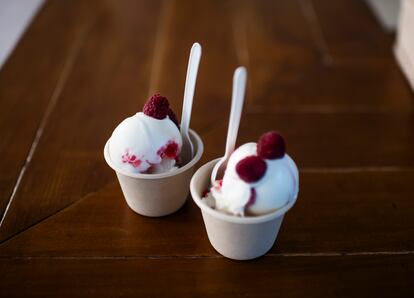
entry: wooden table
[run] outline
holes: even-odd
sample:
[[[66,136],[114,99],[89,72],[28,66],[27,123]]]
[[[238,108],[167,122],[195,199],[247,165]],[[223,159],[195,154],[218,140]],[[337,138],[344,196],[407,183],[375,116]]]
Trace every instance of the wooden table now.
[[[127,296],[228,297],[234,296],[257,297],[414,297],[414,108],[413,94],[396,64],[392,53],[393,37],[383,31],[363,1],[353,0],[244,1],[70,0],[48,2],[34,21],[0,74],[0,296],[103,297]],[[230,99],[232,73],[237,66],[246,65],[249,73],[247,97],[238,142],[255,141],[262,132],[273,129],[281,131],[288,141],[288,150],[301,169],[301,190],[297,204],[286,217],[276,244],[266,256],[249,262],[231,261],[221,256],[210,246],[199,211],[191,200],[176,214],[160,218],[147,218],[137,215],[127,207],[114,174],[103,160],[103,146],[115,126],[124,118],[140,110],[148,95],[158,91],[167,96],[176,110],[180,112],[188,53],[194,40],[204,45],[191,126],[202,135],[206,150],[200,165],[223,153]]]

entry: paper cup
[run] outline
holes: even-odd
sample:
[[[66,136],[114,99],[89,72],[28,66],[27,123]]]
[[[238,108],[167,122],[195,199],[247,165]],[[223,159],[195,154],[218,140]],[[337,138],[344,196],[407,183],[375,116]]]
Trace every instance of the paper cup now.
[[[199,168],[192,178],[190,185],[191,193],[194,201],[201,210],[204,222],[210,243],[220,254],[231,259],[240,260],[247,260],[259,257],[267,253],[274,244],[283,220],[284,214],[295,204],[296,198],[283,207],[267,215],[250,217],[240,217],[234,216],[217,211],[202,202],[202,194],[210,185],[210,178],[213,167],[219,159],[211,161]]]
[[[106,144],[104,150],[104,156],[107,163],[116,173],[123,193],[127,203],[130,208],[137,213],[146,216],[155,217],[164,216],[175,212],[183,206],[189,194],[189,184],[194,171],[194,167],[201,157],[203,152],[203,143],[197,133],[190,129],[190,137],[193,143],[195,152],[195,156],[190,162],[176,170],[167,173],[155,174],[140,174],[130,173],[118,168],[112,163],[109,152],[108,144],[109,140]]]

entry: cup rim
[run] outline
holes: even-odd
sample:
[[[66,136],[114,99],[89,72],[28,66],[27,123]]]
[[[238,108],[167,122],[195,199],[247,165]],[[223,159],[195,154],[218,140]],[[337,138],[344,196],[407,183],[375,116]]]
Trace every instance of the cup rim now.
[[[190,137],[195,140],[197,151],[195,155],[192,160],[183,166],[175,170],[165,173],[153,174],[131,173],[119,168],[115,165],[113,163],[110,157],[109,150],[109,143],[111,138],[108,139],[105,145],[104,150],[104,156],[105,160],[110,167],[116,172],[129,177],[143,179],[160,179],[172,176],[174,176],[186,171],[194,166],[200,159],[202,155],[204,150],[204,146],[202,141],[199,135],[193,130],[189,128]]]
[[[208,162],[200,167],[194,174],[191,180],[190,185],[190,189],[193,200],[200,209],[210,215],[218,219],[228,222],[240,224],[256,224],[266,222],[282,216],[288,211],[290,210],[297,200],[297,196],[292,200],[282,207],[268,214],[255,216],[244,217],[240,217],[224,213],[211,208],[207,204],[203,203],[200,194],[196,190],[196,179],[200,172],[207,167],[218,162],[221,158],[217,158]]]

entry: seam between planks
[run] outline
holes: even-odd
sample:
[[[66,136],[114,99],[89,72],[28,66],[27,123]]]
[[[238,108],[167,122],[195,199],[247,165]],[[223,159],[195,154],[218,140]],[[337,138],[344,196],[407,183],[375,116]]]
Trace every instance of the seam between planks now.
[[[104,189],[109,185],[115,182],[113,180],[112,182],[105,185],[103,187],[96,190],[88,193],[79,199],[67,205],[53,213],[28,226],[24,229],[17,233],[11,235],[7,238],[0,241],[0,248],[1,250],[1,246],[6,244],[7,242],[11,241],[17,236],[30,230],[39,224],[57,215],[62,212],[66,209],[84,200],[98,192],[102,191]]]
[[[299,172],[304,173],[316,173],[314,174],[323,173],[358,173],[363,172],[361,173],[368,172],[407,172],[414,171],[414,167],[387,166],[373,166],[371,167],[367,166],[365,167],[331,167],[333,168],[327,167],[309,167],[299,168]]]
[[[0,256],[0,260],[46,260],[50,259],[55,260],[134,260],[147,259],[156,260],[185,259],[224,259],[225,257],[221,255],[159,255],[161,256],[153,255],[145,255],[143,256],[9,256]],[[267,258],[284,257],[343,257],[366,256],[389,256],[414,255],[414,251],[374,251],[368,252],[332,252],[310,253],[283,253],[267,254],[263,256]]]
[[[412,107],[397,107],[368,105],[356,105],[354,104],[346,106],[346,105],[341,106],[333,105],[324,105],[320,104],[316,105],[292,105],[290,106],[278,105],[270,107],[264,104],[253,104],[246,106],[246,112],[249,114],[313,114],[329,115],[336,114],[368,114],[391,115],[412,114],[413,112]]]
[[[87,30],[84,30],[75,41],[69,53],[55,87],[50,98],[50,100],[47,106],[32,143],[24,163],[21,169],[8,201],[8,203],[5,209],[0,222],[0,229],[3,224],[8,212],[11,205],[16,195],[18,190],[26,171],[32,160],[49,119],[51,114],[55,107],[63,89],[72,70],[75,61],[81,47],[82,42],[84,41]]]

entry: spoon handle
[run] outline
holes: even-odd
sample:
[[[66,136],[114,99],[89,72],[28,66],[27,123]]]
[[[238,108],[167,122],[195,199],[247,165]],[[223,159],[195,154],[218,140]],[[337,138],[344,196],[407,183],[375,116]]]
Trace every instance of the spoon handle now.
[[[195,88],[198,70],[201,57],[201,47],[199,43],[194,43],[191,49],[187,71],[185,87],[184,94],[183,107],[180,127],[182,135],[185,137],[188,137],[188,133],[191,116],[192,107]]]
[[[232,100],[231,105],[230,115],[228,127],[226,144],[225,153],[223,157],[216,163],[212,171],[210,179],[211,179],[211,185],[213,185],[218,178],[219,171],[221,175],[228,160],[232,152],[234,151],[240,122],[244,99],[246,82],[247,74],[245,67],[238,67],[234,73],[233,80]]]
[[[245,67],[238,67],[235,72],[233,78],[233,86],[231,107],[229,123],[228,128],[226,145],[225,152],[225,157],[228,158],[234,150],[235,148],[239,126],[241,117],[244,99],[246,82],[247,73]]]

